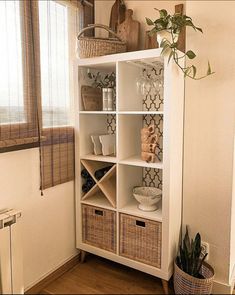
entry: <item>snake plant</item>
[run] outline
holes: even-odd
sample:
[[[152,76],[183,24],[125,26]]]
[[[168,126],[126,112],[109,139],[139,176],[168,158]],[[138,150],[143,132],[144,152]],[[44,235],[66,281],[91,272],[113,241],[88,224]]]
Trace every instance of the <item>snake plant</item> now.
[[[208,254],[208,253],[204,254],[202,253],[201,238],[200,234],[198,232],[195,237],[196,238],[190,240],[188,231],[188,227],[186,227],[186,232],[183,240],[179,248],[179,253],[176,259],[176,263],[180,269],[187,273],[188,274],[196,278],[204,278],[201,273],[201,268],[204,261]]]

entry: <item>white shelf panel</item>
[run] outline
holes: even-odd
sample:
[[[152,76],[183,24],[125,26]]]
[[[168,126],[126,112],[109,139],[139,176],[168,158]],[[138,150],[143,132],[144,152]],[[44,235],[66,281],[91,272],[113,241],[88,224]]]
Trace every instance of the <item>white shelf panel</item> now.
[[[162,111],[120,111],[117,113],[121,114],[134,115],[164,115],[164,112]]]
[[[88,154],[89,155],[84,155],[80,157],[83,161],[83,159],[86,160],[90,160],[99,161],[106,162],[115,163],[117,162],[117,158],[114,156],[104,156],[100,155]]]
[[[137,208],[138,204],[134,197],[133,198],[130,202],[118,211],[121,213],[123,213],[131,215],[148,219],[156,221],[162,222],[162,207],[160,202],[159,207],[156,211],[150,212],[143,211]]]
[[[158,169],[163,169],[163,164],[162,162],[152,163],[148,163],[142,160],[140,156],[133,156],[126,159],[122,160],[119,162],[120,164],[136,166],[141,167],[151,168]]]
[[[114,68],[115,62],[126,61],[131,60],[133,61],[148,58],[146,59],[151,59],[152,62],[157,61],[162,61],[161,53],[162,49],[160,48],[156,48],[158,49],[153,49],[137,51],[122,53],[103,56],[97,57],[78,59],[77,60],[77,65],[79,66],[90,67],[100,69],[105,68],[103,69],[111,70]]]
[[[115,211],[115,209],[109,202],[102,194],[97,194],[95,195],[94,195],[85,200],[81,200],[81,203],[84,204],[98,207],[106,209],[113,210]]]
[[[112,114],[116,114],[116,111],[81,111],[78,113],[83,114],[92,114],[97,115]]]

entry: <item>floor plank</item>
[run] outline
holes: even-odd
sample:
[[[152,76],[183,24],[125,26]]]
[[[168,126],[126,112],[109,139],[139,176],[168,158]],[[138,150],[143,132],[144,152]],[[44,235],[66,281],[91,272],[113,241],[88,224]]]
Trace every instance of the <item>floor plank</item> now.
[[[85,263],[79,264],[46,287],[40,294],[163,294],[163,291],[160,279],[154,277],[110,261],[89,254]]]

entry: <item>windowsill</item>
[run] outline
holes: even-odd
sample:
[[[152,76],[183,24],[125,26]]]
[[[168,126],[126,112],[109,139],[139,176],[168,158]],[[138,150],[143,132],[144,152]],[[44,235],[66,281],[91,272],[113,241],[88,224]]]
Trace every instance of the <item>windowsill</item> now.
[[[0,153],[4,153],[9,152],[22,150],[34,148],[39,147],[39,143],[37,142],[33,142],[35,143],[30,143],[26,144],[18,145],[10,147],[1,148],[0,151]]]

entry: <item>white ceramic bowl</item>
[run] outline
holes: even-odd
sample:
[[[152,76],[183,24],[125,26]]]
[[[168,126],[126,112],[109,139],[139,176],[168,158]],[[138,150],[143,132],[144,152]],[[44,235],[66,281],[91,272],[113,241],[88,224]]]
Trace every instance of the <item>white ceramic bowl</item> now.
[[[152,187],[134,187],[133,190],[133,195],[138,202],[140,203],[138,206],[139,209],[145,211],[154,211],[158,209],[157,203],[160,201],[162,196],[162,192],[160,189]]]

